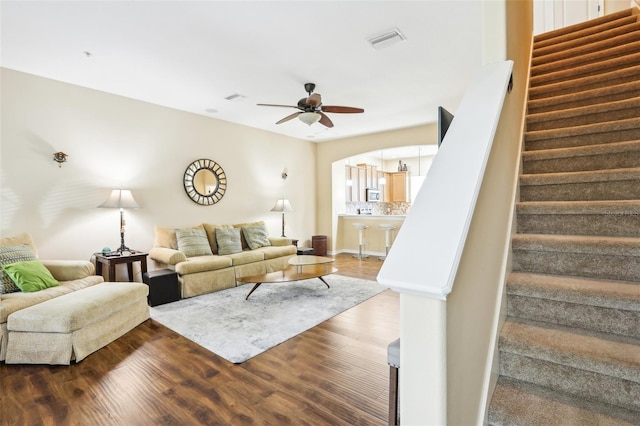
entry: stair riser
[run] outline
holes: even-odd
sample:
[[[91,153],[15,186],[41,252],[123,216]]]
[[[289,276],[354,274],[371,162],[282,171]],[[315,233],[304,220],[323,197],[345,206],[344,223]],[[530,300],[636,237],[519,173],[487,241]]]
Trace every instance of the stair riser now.
[[[631,129],[596,133],[589,133],[580,135],[545,139],[529,140],[525,135],[525,150],[529,151],[543,149],[567,148],[571,147],[584,146],[614,142],[618,142],[640,140],[640,129],[636,128]]]
[[[640,167],[640,151],[624,151],[626,152],[604,153],[587,156],[571,157],[551,159],[544,159],[538,160],[525,158],[523,165],[523,172],[526,174],[551,173],[586,171]]]
[[[513,249],[513,271],[572,276],[588,278],[606,279],[630,281],[640,281],[640,258],[631,256],[609,255],[586,253],[525,250]]]
[[[633,237],[640,237],[640,215],[632,212],[628,215],[610,214],[517,214],[517,232],[523,234],[543,234],[566,235],[583,235]]]
[[[627,181],[613,181],[595,182],[540,185],[527,185],[521,184],[520,189],[520,195],[521,201],[582,201],[587,200],[591,201],[614,200],[629,200],[640,199],[640,183],[636,180],[629,180]]]
[[[509,294],[507,298],[507,311],[509,316],[567,326],[576,327],[587,330],[611,333],[631,337],[640,338],[640,312],[628,311],[574,303]]]
[[[640,410],[640,384],[638,383],[550,362],[501,351],[500,356],[500,374],[513,378],[562,391],[578,397],[609,404],[634,410]]]
[[[635,20],[629,19],[630,23],[613,28],[606,32],[602,32],[563,43],[545,47],[538,47],[533,50],[533,56],[532,65],[534,66],[556,60],[560,57],[566,57],[566,52],[568,51],[573,53],[572,49],[578,48],[582,54],[590,52],[597,51],[602,48],[602,43],[609,45],[605,40],[619,40],[626,39],[628,35],[635,33],[640,30],[640,25]],[[614,41],[611,45],[613,46],[617,45]]]
[[[610,14],[588,21],[567,27],[565,27],[534,36],[534,46],[537,48],[555,44],[581,37],[584,37],[590,34],[594,34],[632,22],[634,17],[629,11],[622,11]]]
[[[626,55],[631,55],[640,52],[640,42],[639,44],[637,35],[633,40],[624,44],[611,45],[609,48],[603,48],[598,51],[597,55],[593,53],[581,53],[577,54],[568,50],[565,56],[557,58],[552,62],[536,65],[531,67],[532,84],[537,85],[537,81],[543,81],[546,75],[554,72],[572,70],[576,67],[581,67],[585,66],[596,67],[600,69],[609,69],[618,67],[609,67],[608,63],[613,60],[620,60],[621,56]]]
[[[588,77],[596,77],[624,68],[638,66],[640,65],[640,56],[638,52],[616,58],[610,58],[601,62],[596,62],[591,65],[587,66],[574,67],[569,65],[564,69],[537,75],[533,74],[530,79],[530,85],[531,89],[541,86],[558,83],[569,83],[573,80]]]
[[[532,131],[556,129],[570,127],[586,125],[596,123],[603,123],[608,121],[612,121],[638,117],[638,107],[622,109],[611,111],[601,112],[554,120],[544,120],[537,122],[527,122],[527,130]]]
[[[560,101],[552,103],[548,105],[541,105],[534,102],[529,102],[528,111],[531,114],[535,114],[573,108],[595,105],[603,103],[630,99],[640,97],[640,89],[635,89],[625,90],[615,89],[616,93],[612,93],[600,96],[578,96],[575,100],[559,102]]]
[[[607,87],[619,84],[635,82],[639,76],[632,74],[611,78],[598,78],[588,82],[574,81],[576,82],[569,81],[550,87],[541,86],[536,88],[532,87],[529,92],[529,99],[533,100],[564,95],[572,94],[584,91],[589,90]]]

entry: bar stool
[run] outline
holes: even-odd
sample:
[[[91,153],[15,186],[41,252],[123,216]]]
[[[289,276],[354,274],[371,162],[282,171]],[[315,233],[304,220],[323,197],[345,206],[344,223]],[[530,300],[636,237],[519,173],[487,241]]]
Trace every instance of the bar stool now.
[[[396,226],[389,224],[380,224],[379,226],[380,228],[385,230],[385,256],[382,256],[378,259],[383,260],[384,260],[388,254],[391,246],[391,234],[396,228]]]
[[[352,256],[360,260],[369,256],[363,254],[364,235],[364,231],[368,228],[368,226],[362,223],[353,223],[353,225],[357,230],[358,228],[359,238],[359,251],[357,256]]]
[[[388,363],[390,367],[389,390],[389,425],[392,426],[399,425],[398,385],[400,362],[400,338],[389,344],[387,349],[388,355]]]

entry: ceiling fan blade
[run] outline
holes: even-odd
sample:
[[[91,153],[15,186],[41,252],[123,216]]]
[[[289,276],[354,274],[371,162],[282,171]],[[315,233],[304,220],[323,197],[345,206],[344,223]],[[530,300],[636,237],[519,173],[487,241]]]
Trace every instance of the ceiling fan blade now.
[[[290,120],[298,116],[302,112],[296,112],[290,115],[285,117],[277,122],[276,123],[276,124],[280,124]]]
[[[363,113],[364,109],[360,108],[341,106],[327,106],[323,105],[322,107],[322,111],[324,112],[337,113]]]
[[[288,105],[270,104],[260,104],[260,103],[256,105],[259,106],[266,106],[281,107],[294,108],[298,109],[298,107],[296,106]]]
[[[319,121],[320,123],[329,128],[332,128],[334,125],[327,115],[326,116],[323,112],[319,112],[319,113],[321,116],[320,120]]]
[[[307,98],[306,103],[307,104],[312,106],[315,107],[319,106],[321,103],[321,95],[317,93],[313,93]]]

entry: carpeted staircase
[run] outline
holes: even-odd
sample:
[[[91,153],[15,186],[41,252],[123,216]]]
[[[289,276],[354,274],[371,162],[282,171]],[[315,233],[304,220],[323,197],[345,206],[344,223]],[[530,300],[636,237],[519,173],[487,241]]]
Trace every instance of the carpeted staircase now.
[[[507,320],[500,333],[500,376],[490,404],[488,420],[493,425],[640,425],[640,16],[636,8],[536,36],[532,61],[527,123],[520,181],[520,201],[517,205],[517,234],[512,238],[513,270],[507,281]]]

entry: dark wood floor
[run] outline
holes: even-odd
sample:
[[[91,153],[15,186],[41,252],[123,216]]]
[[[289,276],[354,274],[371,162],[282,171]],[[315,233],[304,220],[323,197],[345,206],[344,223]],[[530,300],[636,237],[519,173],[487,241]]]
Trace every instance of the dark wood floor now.
[[[387,344],[399,336],[399,296],[387,289],[379,295],[241,364],[233,364],[149,319],[121,338],[76,364],[69,366],[32,366],[0,365],[0,418],[3,425],[151,425],[246,424],[381,425],[387,423],[388,385]],[[348,255],[337,255],[335,265],[343,275],[374,280],[382,263],[376,257],[359,261]]]

